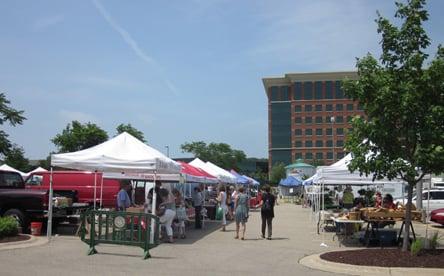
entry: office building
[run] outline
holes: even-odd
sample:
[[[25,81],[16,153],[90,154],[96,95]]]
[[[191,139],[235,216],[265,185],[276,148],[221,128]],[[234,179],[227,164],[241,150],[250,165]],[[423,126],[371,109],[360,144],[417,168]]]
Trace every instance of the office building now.
[[[345,96],[341,87],[341,82],[344,78],[357,79],[357,72],[325,72],[323,73],[304,73],[286,74],[282,77],[264,78],[263,82],[268,100],[268,134],[269,168],[276,163],[281,162],[288,165],[301,158],[305,163],[329,165],[343,157],[344,153],[343,147],[346,134],[350,127],[349,120],[354,116],[364,114],[358,103],[353,101]]]

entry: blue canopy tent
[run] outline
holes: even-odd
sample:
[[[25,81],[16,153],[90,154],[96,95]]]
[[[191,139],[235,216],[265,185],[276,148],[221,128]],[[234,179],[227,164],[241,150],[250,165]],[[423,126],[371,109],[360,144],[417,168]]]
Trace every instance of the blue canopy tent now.
[[[302,179],[298,178],[294,176],[288,176],[287,178],[283,179],[279,182],[279,192],[281,196],[288,196],[297,194],[299,190],[298,187],[302,186]]]
[[[245,175],[241,175],[244,177],[248,179],[249,180],[250,180],[251,185],[256,186],[260,185],[260,183],[256,180],[252,178]]]
[[[247,178],[241,175],[234,170],[233,169],[229,172],[236,177],[236,184],[247,185],[251,183],[251,181]]]

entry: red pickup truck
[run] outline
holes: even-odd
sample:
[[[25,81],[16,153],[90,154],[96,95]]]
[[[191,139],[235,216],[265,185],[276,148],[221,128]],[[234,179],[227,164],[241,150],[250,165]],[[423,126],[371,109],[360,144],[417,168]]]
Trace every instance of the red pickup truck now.
[[[33,190],[25,189],[25,184],[20,174],[9,171],[0,171],[0,215],[14,217],[22,228],[24,232],[28,231],[29,226],[31,221],[44,221],[48,212],[49,190]],[[53,208],[53,214],[55,221],[65,220],[73,210],[68,208]]]

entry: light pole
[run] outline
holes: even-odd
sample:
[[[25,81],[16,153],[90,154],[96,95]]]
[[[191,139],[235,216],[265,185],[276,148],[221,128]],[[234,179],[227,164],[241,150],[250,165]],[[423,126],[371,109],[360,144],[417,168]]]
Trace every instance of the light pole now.
[[[334,164],[335,160],[335,143],[334,128],[335,118],[336,117],[332,116],[330,118],[331,125],[332,137],[332,151],[333,157],[332,155],[333,162]]]
[[[167,150],[167,157],[169,157],[169,147],[167,144],[165,147]]]

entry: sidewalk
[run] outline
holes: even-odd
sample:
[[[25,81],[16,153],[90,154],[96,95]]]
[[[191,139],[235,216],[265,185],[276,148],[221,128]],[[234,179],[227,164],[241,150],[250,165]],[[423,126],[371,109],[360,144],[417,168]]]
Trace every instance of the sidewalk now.
[[[187,239],[178,241],[174,244],[162,244],[150,251],[152,258],[147,260],[142,260],[143,249],[135,247],[110,245],[100,245],[96,247],[99,253],[91,256],[86,255],[88,246],[81,242],[79,238],[70,236],[56,236],[50,244],[30,248],[0,251],[0,271],[2,275],[146,275],[274,275],[339,275],[333,273],[309,268],[299,263],[299,260],[306,256],[332,250],[342,250],[346,247],[338,248],[338,241],[332,241],[333,232],[317,236],[315,224],[310,221],[310,210],[291,204],[281,204],[275,208],[276,217],[273,223],[273,240],[260,240],[260,211],[252,211],[247,226],[246,241],[234,240],[235,223],[228,224],[227,232],[221,232],[218,223],[207,223],[205,229],[201,230],[190,229],[187,234]],[[328,247],[320,247],[321,242],[327,243]],[[328,269],[324,267],[323,270],[336,271]]]

